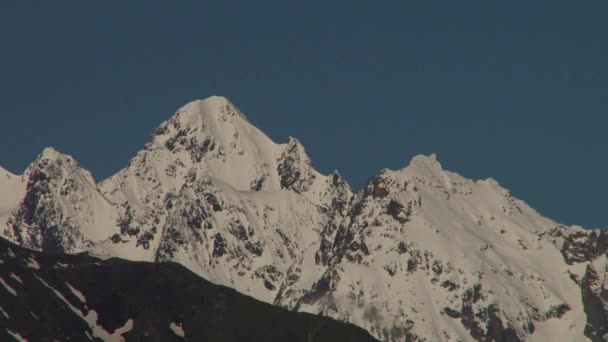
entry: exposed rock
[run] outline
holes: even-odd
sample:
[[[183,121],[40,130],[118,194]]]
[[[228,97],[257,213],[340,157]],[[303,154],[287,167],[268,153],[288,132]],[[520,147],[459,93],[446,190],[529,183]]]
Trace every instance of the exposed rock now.
[[[601,282],[597,272],[591,265],[588,265],[581,283],[582,298],[585,312],[587,316],[587,324],[584,331],[586,336],[590,338],[593,342],[608,341],[608,305],[608,289]]]

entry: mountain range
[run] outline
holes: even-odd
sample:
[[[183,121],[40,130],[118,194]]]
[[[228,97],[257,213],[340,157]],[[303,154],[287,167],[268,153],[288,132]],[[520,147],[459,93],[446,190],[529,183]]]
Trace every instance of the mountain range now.
[[[350,342],[376,341],[365,330],[324,316],[293,312],[255,300],[232,289],[210,283],[175,263],[132,262],[116,258],[102,259],[83,253],[73,255],[37,252],[14,245],[0,238],[0,327],[0,340],[35,341],[282,341],[341,341]]]
[[[361,191],[353,191],[337,171],[327,176],[316,171],[302,144],[295,137],[278,145],[257,128],[225,97],[213,97],[188,103],[158,127],[144,146],[121,171],[99,183],[71,157],[47,147],[20,176],[0,168],[0,235],[18,246],[47,253],[71,254],[82,253],[103,258],[114,257],[135,261],[180,264],[206,280],[285,309],[324,315],[360,326],[382,341],[608,341],[608,234],[605,230],[563,225],[541,215],[492,179],[472,180],[443,169],[435,155],[414,157],[405,168],[394,170],[385,169],[372,176]]]

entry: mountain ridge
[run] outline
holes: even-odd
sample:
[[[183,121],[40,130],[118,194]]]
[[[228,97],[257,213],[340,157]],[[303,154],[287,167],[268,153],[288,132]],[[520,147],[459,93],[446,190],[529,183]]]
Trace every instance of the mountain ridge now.
[[[211,284],[177,263],[155,263],[135,262],[112,258],[103,260],[86,253],[74,255],[40,253],[18,247],[0,238],[0,339],[40,341],[71,340],[118,341],[132,340],[163,341],[289,341],[373,341],[372,337],[362,329],[320,316],[292,312],[257,301],[228,288]]]
[[[562,337],[599,341],[608,338],[599,326],[607,313],[601,309],[607,298],[602,290],[608,283],[604,230],[587,231],[575,226],[566,227],[544,217],[491,179],[470,180],[443,168],[434,155],[413,157],[408,165],[398,170],[384,169],[372,177],[361,191],[354,192],[337,171],[327,176],[316,171],[302,144],[295,137],[279,145],[256,128],[225,97],[214,97],[188,103],[162,124],[122,171],[98,183],[71,158],[37,158],[46,162],[21,176],[25,194],[18,207],[0,210],[0,225],[5,222],[1,235],[28,248],[73,252],[87,251],[134,260],[175,261],[214,283],[226,285],[266,302],[292,309],[324,314],[362,326],[378,338],[389,340],[494,340],[515,341]],[[4,197],[19,197],[8,192]]]

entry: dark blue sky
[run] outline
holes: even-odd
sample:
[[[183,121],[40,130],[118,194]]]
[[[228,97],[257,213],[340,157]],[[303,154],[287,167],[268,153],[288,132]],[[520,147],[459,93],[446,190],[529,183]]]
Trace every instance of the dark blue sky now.
[[[226,95],[261,129],[281,143],[290,135],[300,138],[318,170],[326,173],[338,168],[356,189],[381,168],[403,168],[415,154],[436,152],[444,167],[472,178],[492,177],[542,213],[561,222],[598,226],[608,225],[605,194],[608,189],[606,128],[608,124],[608,2],[542,1],[423,1],[405,5],[406,1],[322,2],[265,2],[264,6],[229,1],[200,5],[185,1],[45,2],[7,1],[0,3],[0,164],[19,174],[48,144],[73,156],[99,180],[119,170],[141,148],[154,128],[187,101],[212,95]]]

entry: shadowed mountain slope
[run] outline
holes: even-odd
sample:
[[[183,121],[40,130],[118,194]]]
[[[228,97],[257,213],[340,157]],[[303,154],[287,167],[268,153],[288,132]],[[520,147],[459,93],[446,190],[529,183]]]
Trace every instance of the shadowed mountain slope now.
[[[121,341],[375,341],[364,329],[322,316],[293,312],[261,302],[225,287],[212,284],[176,263],[154,263],[125,261],[117,258],[102,260],[84,253],[76,255],[48,254],[27,250],[0,239],[0,341],[22,338],[31,341],[77,341],[92,340]]]

